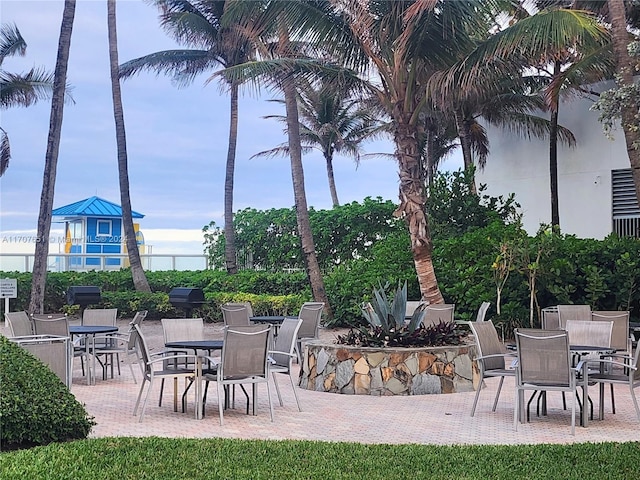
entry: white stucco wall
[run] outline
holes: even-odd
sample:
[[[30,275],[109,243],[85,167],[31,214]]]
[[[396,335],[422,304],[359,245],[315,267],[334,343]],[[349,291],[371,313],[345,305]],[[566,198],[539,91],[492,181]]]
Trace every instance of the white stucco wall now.
[[[598,121],[598,112],[589,110],[593,100],[578,98],[560,104],[560,123],[572,131],[577,141],[577,146],[572,149],[561,145],[558,149],[558,187],[560,222],[562,232],[585,238],[602,238],[612,232],[611,203],[611,170],[630,167],[625,148],[623,132],[619,130],[614,131],[615,141],[604,136],[601,125]],[[542,223],[551,223],[549,171],[549,148],[547,139],[523,139],[494,128],[489,128],[490,154],[485,169],[477,172],[477,182],[487,184],[487,193],[492,196],[505,195],[515,191],[517,201],[522,207],[524,228],[533,235]]]

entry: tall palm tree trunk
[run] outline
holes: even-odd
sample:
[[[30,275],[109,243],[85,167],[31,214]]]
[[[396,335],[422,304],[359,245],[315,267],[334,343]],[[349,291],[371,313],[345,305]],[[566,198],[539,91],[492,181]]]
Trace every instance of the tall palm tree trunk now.
[[[410,234],[411,248],[420,288],[422,299],[432,303],[445,303],[439,289],[433,265],[432,256],[433,249],[425,207],[426,199],[420,168],[420,157],[416,131],[406,122],[396,120],[395,143],[397,147],[396,153],[399,166],[399,177],[400,183],[399,192],[400,204],[395,213],[406,220]]]
[[[620,77],[618,82],[619,86],[632,85],[634,81],[633,76],[634,71],[633,64],[627,49],[629,41],[629,35],[626,28],[625,6],[623,0],[607,0],[612,33],[612,42],[617,68],[617,72]],[[638,112],[638,106],[627,103],[622,103],[621,110],[622,127],[624,132],[627,152],[631,166],[637,198],[640,203],[640,150],[634,146],[640,144],[640,132],[637,128],[637,121],[635,117]]]
[[[225,248],[225,263],[228,274],[234,274],[238,272],[235,239],[235,234],[233,220],[233,203],[234,181],[235,162],[238,130],[238,99],[239,87],[236,82],[232,82],[230,86],[230,124],[228,148],[226,167],[224,194],[224,226]]]
[[[332,154],[329,152],[325,152],[324,157],[325,157],[327,174],[328,178],[329,187],[332,200],[332,207],[338,207],[339,203],[335,181],[334,174],[332,159]]]
[[[126,137],[119,76],[116,18],[116,0],[107,0],[107,13],[110,69],[113,105],[116,135],[117,155],[119,182],[123,219],[123,225],[126,245],[134,286],[137,291],[151,292],[141,261],[133,223],[128,172],[128,161],[126,145]]]
[[[285,100],[289,149],[298,229],[305,261],[314,299],[325,304],[325,313],[328,319],[333,319],[332,310],[326,292],[323,279],[315,251],[315,246],[311,229],[306,198],[302,160],[302,153],[300,137],[298,111],[295,87],[293,77],[287,76],[283,79],[282,86]]]
[[[29,311],[31,313],[42,313],[44,308],[44,299],[47,271],[47,261],[49,249],[49,241],[58,157],[63,118],[63,111],[69,54],[76,4],[75,0],[65,0],[62,18],[54,78],[49,130],[43,177],[43,181],[37,227],[37,239],[35,250]]]
[[[549,163],[551,206],[551,220],[552,226],[560,227],[559,206],[558,183],[558,127],[559,103],[558,93],[552,100],[550,120],[549,141]],[[561,65],[559,61],[554,61],[554,77],[560,74],[561,70]]]

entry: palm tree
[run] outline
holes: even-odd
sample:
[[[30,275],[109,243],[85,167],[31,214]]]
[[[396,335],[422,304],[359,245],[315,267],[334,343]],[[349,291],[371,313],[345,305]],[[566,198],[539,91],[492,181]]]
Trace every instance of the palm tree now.
[[[34,68],[24,74],[14,74],[0,69],[0,110],[16,106],[22,106],[27,107],[41,99],[50,98],[53,84],[53,75],[42,70]],[[26,43],[17,27],[10,24],[3,24],[0,28],[0,68],[6,57],[17,55],[24,56],[26,52]],[[9,165],[11,156],[9,138],[6,131],[0,127],[0,177],[4,174]]]
[[[339,206],[338,198],[333,169],[334,153],[342,153],[353,158],[357,164],[360,160],[362,142],[373,137],[380,132],[381,126],[374,117],[371,109],[355,98],[350,98],[343,88],[329,83],[323,84],[321,79],[320,86],[314,87],[310,82],[298,87],[298,107],[301,118],[300,131],[303,153],[315,148],[321,151],[325,160],[330,193],[333,206]],[[285,143],[273,149],[257,153],[251,157],[269,157],[289,154],[288,144]],[[273,118],[286,123],[286,117],[281,115],[271,115],[263,118]]]
[[[134,285],[137,291],[151,292],[140,258],[132,216],[128,170],[128,162],[126,146],[126,135],[119,77],[116,14],[116,0],[107,0],[107,12],[110,70],[116,137],[118,163],[119,181],[125,238],[126,246]]]
[[[47,263],[49,244],[48,240],[50,232],[58,157],[63,117],[68,59],[75,12],[76,0],[65,0],[62,18],[54,78],[49,132],[45,160],[42,189],[37,227],[37,237],[32,274],[32,281],[29,312],[34,313],[41,313],[43,309],[47,269]]]
[[[557,144],[561,140],[572,146],[572,139],[558,124],[558,114],[561,93],[584,91],[583,84],[601,80],[608,77],[611,71],[607,55],[607,33],[594,16],[585,12],[555,6],[521,19],[502,31],[489,37],[447,71],[436,75],[432,87],[450,96],[460,92],[467,98],[486,94],[488,88],[503,80],[508,75],[523,75],[526,69],[538,69],[537,81],[542,80],[541,69],[550,66],[544,90],[546,102],[545,109],[551,110],[551,117],[545,130],[549,136],[550,154],[550,179],[552,223],[559,226],[557,174]]]
[[[629,37],[625,12],[625,2],[621,0],[607,0],[609,19],[611,25],[613,50],[616,63],[616,69],[618,76],[618,87],[632,89],[635,84],[634,79],[635,67],[627,48],[629,43]],[[636,97],[633,101],[620,103],[621,124],[624,132],[626,146],[634,181],[637,199],[640,203],[640,148],[640,128],[638,128],[638,102]]]
[[[154,4],[161,10],[160,23],[176,40],[194,48],[156,52],[127,62],[120,66],[120,78],[126,78],[143,71],[152,71],[172,75],[179,85],[190,84],[198,74],[217,68],[226,68],[241,64],[252,58],[251,46],[244,34],[233,25],[221,26],[221,19],[229,2],[224,0],[154,0]],[[239,82],[227,81],[230,94],[230,121],[224,192],[224,211],[225,261],[227,272],[232,274],[237,273],[237,263],[233,222],[233,197],[235,162],[238,131],[238,104]]]

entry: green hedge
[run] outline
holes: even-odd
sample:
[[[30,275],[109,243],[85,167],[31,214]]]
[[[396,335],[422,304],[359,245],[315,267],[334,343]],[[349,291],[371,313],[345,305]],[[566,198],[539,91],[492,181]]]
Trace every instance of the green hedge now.
[[[636,320],[640,314],[640,240],[625,239],[612,235],[603,240],[579,239],[574,236],[543,233],[535,237],[528,237],[516,226],[495,222],[453,237],[434,239],[433,261],[440,288],[446,302],[456,304],[456,319],[473,319],[482,301],[492,302],[487,317],[510,328],[529,325],[529,291],[525,267],[514,262],[502,294],[501,315],[496,315],[496,286],[493,266],[502,244],[517,245],[520,250],[534,252],[543,244],[545,252],[537,265],[536,312],[534,322],[539,322],[537,311],[546,306],[560,304],[588,304],[599,310],[629,310]],[[124,270],[116,272],[48,273],[44,310],[74,313],[78,308],[65,305],[65,291],[70,285],[98,285],[103,291],[102,307],[117,307],[121,317],[130,318],[138,310],[148,310],[150,319],[178,317],[184,314],[168,303],[168,291],[179,286],[203,288],[208,304],[194,312],[211,322],[221,320],[219,304],[229,301],[251,301],[257,314],[295,314],[302,303],[313,298],[304,273],[277,273],[245,271],[232,275],[219,271],[180,271],[146,272],[154,294],[133,292],[130,271]],[[360,303],[371,298],[372,289],[380,283],[408,282],[408,299],[418,299],[420,295],[407,232],[396,232],[370,246],[368,257],[347,262],[324,274],[325,287],[335,315],[333,326],[359,325],[364,321],[359,308]],[[18,298],[12,301],[12,310],[27,309],[31,278],[30,273],[0,272],[3,277],[18,278]]]
[[[0,444],[3,449],[46,444],[56,442],[86,438],[95,423],[82,406],[55,374],[37,358],[5,337],[0,335]]]

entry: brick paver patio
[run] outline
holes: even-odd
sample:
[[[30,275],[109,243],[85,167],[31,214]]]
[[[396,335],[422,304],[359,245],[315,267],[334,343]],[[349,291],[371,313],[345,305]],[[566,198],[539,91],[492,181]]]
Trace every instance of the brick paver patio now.
[[[159,382],[155,385],[142,424],[132,413],[140,385],[134,384],[128,365],[121,363],[121,375],[105,380],[98,378],[96,385],[87,386],[80,369],[80,362],[75,359],[72,392],[97,422],[90,437],[119,436],[151,436],[204,438],[215,437],[276,440],[287,439],[402,444],[411,443],[434,444],[518,444],[635,441],[640,440],[640,431],[628,388],[616,385],[616,415],[611,413],[608,393],[605,397],[605,417],[603,421],[592,420],[587,428],[576,427],[576,436],[570,436],[570,410],[563,411],[560,394],[549,394],[547,417],[536,417],[534,407],[530,424],[519,424],[517,433],[513,427],[513,403],[515,396],[512,379],[507,378],[496,412],[490,412],[498,379],[489,379],[480,399],[475,417],[469,416],[474,392],[441,395],[378,397],[334,394],[297,389],[303,412],[298,412],[288,379],[282,374],[279,378],[285,406],[279,406],[273,386],[274,422],[269,419],[266,386],[260,385],[257,416],[245,414],[242,393],[238,394],[236,408],[225,411],[225,426],[219,425],[215,388],[210,388],[206,417],[201,420],[194,419],[194,397],[190,394],[186,413],[173,412],[173,384],[167,381],[162,406],[158,406]],[[153,350],[162,349],[162,329],[159,321],[144,321],[142,328]],[[221,339],[221,324],[206,325],[207,336]],[[336,334],[324,329],[321,336],[331,338]],[[597,391],[591,392],[597,413]],[[120,321],[120,329],[125,332],[127,321]]]

